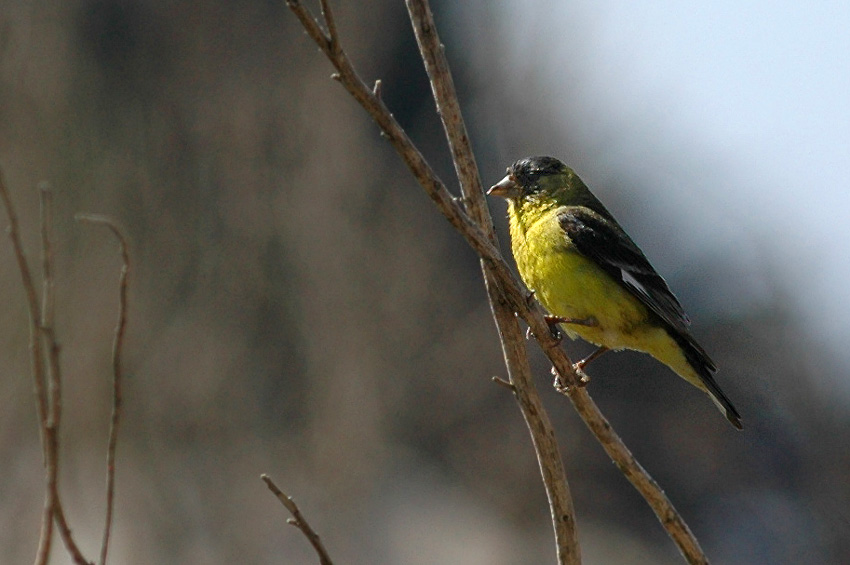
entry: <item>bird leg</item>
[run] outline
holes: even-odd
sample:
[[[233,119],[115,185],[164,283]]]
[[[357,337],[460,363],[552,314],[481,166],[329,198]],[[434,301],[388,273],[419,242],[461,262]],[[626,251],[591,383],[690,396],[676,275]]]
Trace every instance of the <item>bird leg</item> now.
[[[578,374],[583,374],[583,370],[585,366],[605,353],[610,349],[604,346],[601,346],[583,359],[573,364],[573,368]]]
[[[578,383],[578,387],[585,387],[590,381],[590,377],[582,370],[585,366],[609,350],[606,346],[601,346],[588,356],[572,365],[573,369],[579,378]],[[564,382],[564,380],[553,366],[552,373],[555,377],[555,381],[554,385],[557,391],[568,392],[569,388]]]
[[[544,319],[548,325],[552,336],[559,341],[563,340],[563,335],[557,325],[564,323],[569,324],[581,325],[589,327],[597,326],[598,322],[595,317],[582,318],[582,319],[564,317],[552,315],[544,315]],[[534,334],[529,326],[526,332],[526,339],[530,339]]]
[[[590,327],[598,325],[597,321],[594,317],[582,318],[584,319],[569,318],[551,315],[546,315],[544,318],[548,325],[553,336],[560,341],[563,339],[563,335],[558,325],[562,323],[580,325]]]
[[[549,315],[544,316],[544,318],[549,325],[552,326],[563,323],[579,325],[590,327],[598,326],[598,322],[595,317],[581,318],[582,319],[575,318],[571,318]]]

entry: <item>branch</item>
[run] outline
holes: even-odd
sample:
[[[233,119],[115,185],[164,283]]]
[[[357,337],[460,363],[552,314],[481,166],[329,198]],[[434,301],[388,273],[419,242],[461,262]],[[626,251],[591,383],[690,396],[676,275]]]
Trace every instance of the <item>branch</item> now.
[[[321,541],[319,536],[311,527],[301,513],[298,507],[291,497],[282,492],[268,475],[264,474],[260,477],[272,492],[280,501],[293,517],[286,522],[299,528],[314,548],[319,557],[321,565],[333,565],[331,560]]]
[[[585,390],[569,359],[543,318],[543,311],[537,303],[530,304],[525,291],[494,244],[480,184],[469,180],[476,177],[474,160],[456,160],[455,164],[465,199],[473,215],[481,220],[483,228],[471,218],[452,196],[381,100],[377,83],[374,91],[368,88],[356,73],[342,48],[331,20],[324,21],[332,35],[326,34],[310,12],[296,0],[287,0],[287,4],[300,21],[307,32],[337,70],[334,76],[376,122],[440,211],[480,256],[486,267],[488,294],[497,298],[490,303],[501,332],[503,323],[508,332],[500,333],[507,360],[509,351],[516,348],[513,327],[499,315],[502,302],[528,324],[543,351],[553,364],[556,373],[555,386],[558,391],[568,396],[588,427],[618,467],[645,499],[689,563],[708,563],[694,536],[659,486],[638,463]],[[439,61],[444,60],[432,19],[422,20],[426,12],[430,13],[425,0],[408,0],[408,7],[416,31],[418,26],[425,35],[433,33],[433,38],[425,37],[420,46],[427,69],[448,75],[448,67]],[[432,75],[432,87],[454,157],[469,149],[465,131],[455,129],[455,121],[460,119],[459,110],[455,116],[453,108],[457,103],[453,88],[446,90],[446,84],[436,84]],[[517,390],[528,390],[514,380],[516,375],[509,374]],[[322,0],[323,13],[329,13],[328,1]],[[491,292],[491,282],[495,283],[497,292]],[[515,368],[508,365],[509,373]]]
[[[29,315],[31,368],[36,396],[36,404],[46,478],[45,499],[38,547],[35,561],[36,565],[44,565],[48,561],[55,520],[65,544],[75,563],[80,565],[88,564],[74,541],[62,507],[58,489],[58,430],[61,413],[61,378],[58,361],[59,349],[53,330],[53,296],[51,230],[52,216],[50,191],[48,185],[42,185],[40,192],[43,284],[43,305],[39,304],[34,280],[23,249],[17,215],[5,182],[4,172],[0,168],[0,198],[3,202],[9,224],[7,231],[10,237],[26,297]],[[43,347],[47,347],[47,370],[45,370],[45,355]]]
[[[5,182],[5,176],[0,169],[0,198],[2,198],[8,221],[7,232],[11,241],[26,297],[29,315],[29,345],[40,435],[43,451],[43,466],[48,467],[47,431],[48,403],[40,336],[39,324],[41,313],[34,282],[24,252],[21,240],[17,215]],[[45,492],[45,498],[39,542],[35,564],[42,565],[47,563],[53,530],[53,502],[50,489]]]
[[[41,352],[40,323],[41,314],[34,283],[23,249],[16,212],[7,189],[2,171],[0,171],[0,190],[9,223],[7,230],[11,240],[27,301],[29,316],[29,345],[41,442],[43,450],[43,464],[46,470],[50,467],[50,452],[48,448],[48,399],[45,379],[43,357]],[[48,488],[45,492],[45,499],[43,508],[39,543],[35,563],[40,565],[47,564],[53,531],[53,511],[54,507],[53,490]]]
[[[41,218],[42,260],[42,295],[41,318],[39,332],[43,347],[42,354],[46,355],[46,369],[48,410],[47,420],[44,424],[44,434],[47,456],[46,460],[48,512],[53,516],[64,544],[77,565],[90,565],[75,542],[62,505],[59,493],[59,433],[62,410],[62,377],[59,359],[60,347],[56,338],[54,323],[55,297],[53,275],[52,225],[52,195],[48,183],[43,183],[39,186]]]
[[[528,360],[524,336],[512,308],[503,298],[502,286],[497,283],[492,266],[482,260],[483,275],[493,316],[496,323],[511,384],[530,433],[545,487],[555,536],[559,563],[580,563],[580,548],[576,528],[573,503],[554,430],[536,388]],[[447,138],[466,207],[476,224],[487,234],[490,241],[496,244],[496,238],[471,145],[444,50],[427,0],[407,0],[408,12],[432,88],[433,95]]]
[[[118,241],[122,262],[122,267],[119,274],[119,298],[117,322],[114,332],[112,351],[113,390],[112,409],[107,450],[106,505],[106,511],[100,558],[100,565],[106,564],[111,531],[114,504],[115,464],[115,456],[117,445],[117,437],[120,420],[122,401],[122,378],[123,374],[121,362],[127,319],[127,298],[128,286],[127,279],[130,267],[130,262],[126,237],[113,219],[104,216],[85,214],[79,214],[74,217],[79,221],[104,225],[110,230]]]

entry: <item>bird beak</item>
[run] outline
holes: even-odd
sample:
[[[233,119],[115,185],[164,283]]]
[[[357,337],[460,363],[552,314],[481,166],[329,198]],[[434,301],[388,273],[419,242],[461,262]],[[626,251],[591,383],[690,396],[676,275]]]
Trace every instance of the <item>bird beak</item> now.
[[[521,189],[520,187],[513,178],[512,175],[508,174],[500,181],[489,189],[487,193],[488,195],[499,196],[505,198],[515,198],[521,195]]]

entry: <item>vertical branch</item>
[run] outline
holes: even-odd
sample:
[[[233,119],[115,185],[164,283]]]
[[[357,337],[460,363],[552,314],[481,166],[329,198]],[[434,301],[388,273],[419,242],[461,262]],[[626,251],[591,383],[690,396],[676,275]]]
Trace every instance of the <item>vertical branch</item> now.
[[[21,240],[17,215],[5,182],[5,176],[0,168],[0,198],[3,202],[9,224],[6,230],[10,238],[25,292],[30,318],[30,326],[31,334],[30,347],[33,369],[35,380],[35,385],[37,400],[37,407],[40,421],[46,421],[47,415],[47,397],[43,378],[44,374],[39,342],[36,338],[38,331],[38,326],[41,315],[35,286],[23,248]]]
[[[43,451],[43,464],[46,470],[49,465],[49,459],[47,435],[48,403],[39,326],[41,314],[36,291],[29,265],[25,256],[21,240],[17,215],[5,182],[5,176],[0,169],[0,198],[2,198],[9,225],[7,229],[12,245],[26,297],[29,316],[29,346],[40,434]],[[35,561],[36,565],[43,565],[47,563],[53,532],[53,510],[54,506],[51,489],[46,489],[39,542]]]
[[[51,240],[52,230],[52,194],[49,186],[46,182],[39,185],[42,251],[41,255],[42,267],[42,310],[41,327],[46,328],[51,328],[53,324],[55,308],[53,272],[53,260]]]
[[[52,195],[48,183],[41,183],[40,190],[42,285],[42,296],[41,317],[38,340],[43,344],[39,354],[46,356],[47,403],[48,407],[46,423],[44,425],[44,439],[46,454],[46,461],[48,513],[53,516],[65,546],[77,565],[89,565],[76,543],[65,515],[59,492],[59,433],[62,409],[62,379],[59,358],[60,349],[56,337],[54,325],[55,296],[53,274],[52,224]]]
[[[473,219],[494,243],[496,241],[492,220],[485,199],[474,154],[462,115],[451,72],[446,58],[444,45],[440,41],[428,0],[407,0],[406,3],[414,32],[428,76],[438,113],[442,122],[465,204]]]
[[[127,321],[127,299],[128,285],[127,280],[130,267],[130,262],[127,241],[122,231],[112,219],[98,215],[79,214],[75,218],[80,221],[104,225],[111,231],[118,241],[122,262],[122,267],[119,274],[119,299],[117,321],[114,333],[112,352],[113,392],[111,417],[107,450],[106,503],[105,521],[100,556],[100,565],[106,564],[113,520],[115,473],[115,455],[117,447],[117,437],[120,420],[122,401],[122,378],[123,374],[121,361]]]
[[[59,459],[58,454],[58,429],[61,416],[61,383],[58,365],[58,349],[53,335],[54,303],[54,287],[52,267],[52,247],[51,243],[52,225],[52,197],[48,184],[42,184],[39,188],[41,235],[42,297],[41,308],[41,318],[39,322],[38,340],[41,344],[39,348],[42,353],[46,350],[46,389],[47,409],[46,418],[43,424],[44,431],[43,440],[46,454],[45,461],[47,489],[45,511],[51,518],[55,515],[57,504]]]
[[[321,13],[326,24],[328,32],[329,44],[334,52],[339,52],[339,46],[337,30],[333,13],[331,9],[328,0],[320,0]]]
[[[60,501],[58,487],[58,426],[61,413],[61,384],[58,359],[59,348],[54,337],[53,328],[53,287],[51,233],[52,217],[50,192],[45,184],[40,189],[43,286],[43,305],[39,304],[35,283],[23,249],[17,215],[5,182],[4,173],[0,168],[0,198],[3,202],[9,224],[8,230],[25,293],[29,315],[31,368],[36,396],[36,404],[46,477],[45,499],[38,547],[35,560],[35,565],[45,565],[48,561],[55,520],[63,540],[75,563],[79,565],[88,565],[73,539]],[[49,348],[46,356],[43,347]],[[47,371],[44,365],[47,356]]]
[[[492,313],[497,326],[510,381],[514,386],[514,393],[530,432],[547,496],[556,542],[559,563],[580,563],[580,548],[576,528],[573,503],[554,430],[540,399],[532,376],[523,334],[513,310],[504,298],[500,283],[495,278],[492,266],[482,259],[481,265]],[[433,96],[444,128],[466,207],[473,219],[495,245],[496,239],[492,221],[485,199],[476,162],[443,46],[439,38],[428,0],[407,0],[406,4],[432,89]]]
[[[491,310],[496,321],[510,381],[530,434],[546,492],[549,505],[551,523],[555,533],[556,549],[559,563],[581,563],[581,556],[573,504],[554,429],[537,391],[529,364],[524,336],[518,321],[509,304],[491,282],[491,277],[488,273],[484,279],[491,297]]]

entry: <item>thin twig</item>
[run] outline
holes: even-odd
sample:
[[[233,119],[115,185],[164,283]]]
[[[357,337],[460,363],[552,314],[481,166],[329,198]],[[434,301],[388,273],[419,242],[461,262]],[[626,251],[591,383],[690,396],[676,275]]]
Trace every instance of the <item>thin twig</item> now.
[[[30,315],[30,347],[37,400],[38,417],[41,422],[46,422],[48,406],[46,389],[44,380],[43,361],[40,351],[40,343],[36,338],[38,331],[38,327],[41,316],[36,289],[24,251],[20,236],[19,223],[15,209],[5,183],[5,176],[0,168],[0,197],[3,201],[9,224],[7,228],[18,266],[27,300],[28,311]]]
[[[46,382],[46,394],[48,406],[46,420],[43,424],[44,432],[46,487],[46,496],[45,511],[51,519],[55,518],[57,509],[60,505],[58,495],[59,452],[58,447],[58,432],[61,419],[61,377],[58,360],[58,346],[53,335],[54,287],[52,271],[52,202],[51,193],[47,184],[41,184],[39,192],[40,205],[42,284],[41,318],[39,322],[39,330],[37,339],[41,344],[39,348],[42,353],[46,347],[47,353],[46,374],[44,378]],[[61,533],[62,525],[58,524]]]
[[[318,535],[307,522],[301,513],[298,507],[291,497],[282,492],[268,475],[264,474],[260,477],[266,484],[269,489],[280,501],[294,518],[287,520],[288,523],[298,528],[305,536],[311,544],[319,557],[321,565],[333,565],[331,560]]]
[[[52,223],[52,195],[48,183],[41,183],[40,190],[42,257],[42,298],[40,336],[43,346],[42,352],[46,355],[48,404],[48,413],[45,431],[47,458],[47,486],[48,498],[51,502],[51,512],[63,541],[74,562],[79,565],[90,565],[83,555],[74,538],[66,517],[59,493],[59,434],[62,411],[62,377],[59,357],[60,349],[56,336],[54,324],[55,296],[53,274]]]
[[[494,376],[490,378],[494,383],[503,387],[507,389],[513,393],[515,393],[515,386],[511,383],[497,376]]]
[[[29,315],[29,345],[39,427],[43,453],[43,463],[46,474],[51,464],[51,455],[48,446],[48,399],[44,368],[44,362],[41,350],[40,323],[41,314],[34,282],[22,245],[17,215],[5,182],[5,176],[0,169],[0,197],[3,201],[9,224],[7,231],[10,237],[26,297]],[[54,490],[46,487],[39,542],[35,560],[36,565],[43,565],[47,563],[53,535]]]
[[[46,421],[44,425],[45,434],[47,495],[49,514],[55,516],[58,500],[58,479],[59,467],[58,434],[61,417],[61,375],[58,360],[58,348],[53,331],[54,307],[54,286],[52,268],[53,259],[51,238],[52,232],[52,196],[48,184],[44,183],[39,188],[40,208],[42,285],[41,318],[39,322],[39,339],[41,343],[40,349],[47,352],[46,374],[45,376],[48,407]]]
[[[518,403],[530,432],[550,507],[550,514],[555,535],[559,563],[578,564],[581,560],[573,503],[554,430],[535,386],[528,359],[523,333],[509,304],[502,298],[503,294],[489,264],[482,260],[483,274],[493,315],[498,329],[510,380]],[[414,32],[427,71],[438,113],[443,124],[456,172],[467,209],[476,224],[487,234],[490,241],[496,244],[496,237],[473,152],[444,50],[427,0],[407,0],[407,7]]]
[[[620,471],[643,497],[689,564],[694,565],[707,565],[709,561],[689,527],[660,486],[637,460],[603,415],[585,389],[580,387],[572,387],[568,390],[558,390],[563,394],[568,395],[582,418]]]
[[[45,182],[39,185],[41,222],[42,258],[42,311],[41,326],[47,328],[52,327],[54,318],[55,306],[53,274],[52,270],[53,258],[51,242],[52,226],[52,195],[49,184]]]
[[[41,235],[42,295],[40,330],[44,350],[47,359],[46,372],[48,406],[47,427],[50,434],[58,437],[62,411],[62,386],[61,369],[59,361],[59,347],[54,330],[55,294],[55,284],[53,278],[52,219],[52,193],[47,183],[42,183],[39,187]],[[49,469],[50,478],[54,483],[57,479],[59,465],[58,452],[52,453],[52,464]]]
[[[39,327],[41,314],[34,282],[24,252],[21,240],[17,215],[5,182],[5,176],[0,169],[0,197],[3,201],[9,225],[7,229],[13,248],[26,297],[29,315],[29,345],[39,427],[43,453],[43,464],[46,470],[48,466],[47,433],[48,404]],[[51,491],[46,489],[39,543],[35,561],[36,565],[43,565],[47,563],[53,532],[53,503]]]
[[[328,30],[328,34],[330,41],[330,47],[336,52],[339,48],[338,34],[333,13],[330,7],[328,0],[320,0],[321,12]]]
[[[38,418],[43,451],[43,461],[46,477],[45,501],[38,547],[35,560],[36,565],[45,565],[49,558],[55,520],[61,535],[76,564],[88,565],[74,541],[65,518],[58,491],[58,426],[61,413],[61,388],[58,381],[58,348],[52,331],[52,253],[50,241],[51,221],[50,194],[45,185],[41,191],[42,266],[44,273],[44,308],[38,301],[35,283],[21,241],[18,218],[5,182],[4,172],[0,169],[0,198],[3,202],[9,224],[8,230],[26,297],[30,322],[30,337],[29,344]],[[47,356],[50,378],[45,369],[44,345],[48,348]]]
[[[468,211],[473,219],[491,241],[496,242],[492,220],[485,200],[478,169],[450,70],[443,45],[440,41],[431,9],[427,0],[407,0],[406,4],[414,32],[429,79],[438,114],[442,122],[463,196],[468,204]]]
[[[377,123],[386,137],[393,145],[415,177],[441,212],[491,268],[491,273],[502,293],[501,299],[529,325],[541,348],[553,364],[558,374],[556,381],[557,389],[568,396],[585,422],[611,458],[650,505],[661,523],[689,563],[707,563],[707,559],[694,536],[664,493],[640,465],[601,413],[586,391],[580,386],[581,380],[573,368],[572,363],[544,320],[542,308],[535,302],[528,304],[527,295],[501,255],[488,236],[466,213],[452,196],[381,100],[358,76],[337,39],[333,43],[338,47],[331,49],[332,42],[309,12],[298,0],[287,0],[287,4],[300,21],[307,32],[337,70],[337,79]]]
[[[122,230],[114,220],[105,216],[86,214],[79,214],[74,217],[79,221],[104,225],[110,230],[118,241],[122,262],[122,266],[119,275],[119,299],[117,321],[114,333],[112,349],[113,391],[112,406],[107,453],[106,500],[105,520],[99,564],[106,565],[113,518],[115,475],[115,458],[122,403],[122,378],[123,374],[121,361],[127,321],[127,302],[128,284],[127,280],[130,268],[130,261],[126,237]]]

